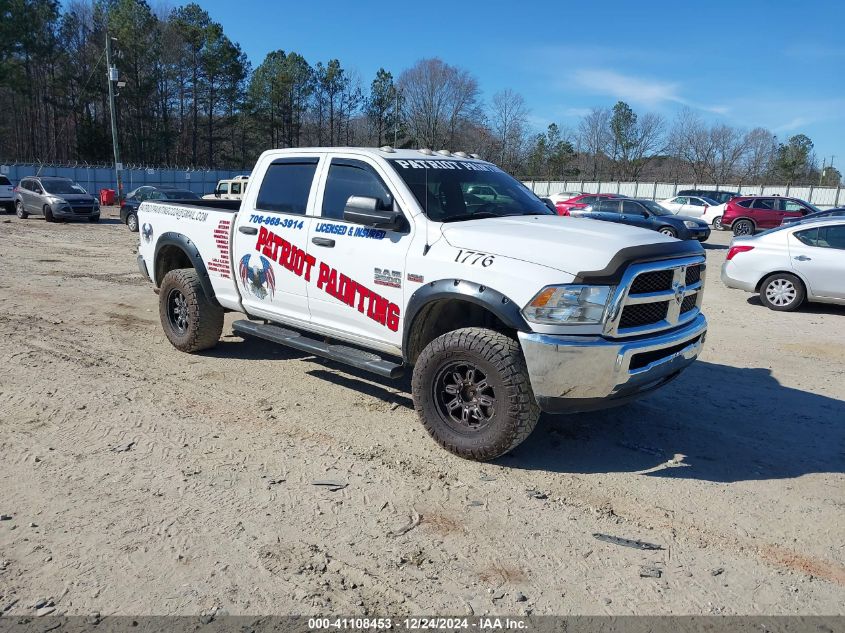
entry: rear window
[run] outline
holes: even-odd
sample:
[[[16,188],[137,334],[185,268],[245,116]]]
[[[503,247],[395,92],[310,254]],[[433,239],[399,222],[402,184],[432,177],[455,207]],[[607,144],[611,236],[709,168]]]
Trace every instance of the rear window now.
[[[317,164],[316,158],[311,162],[276,162],[269,166],[260,187],[256,204],[258,210],[304,215],[306,211],[308,199]]]
[[[0,186],[11,186],[11,182],[10,181],[6,176],[0,175]]]

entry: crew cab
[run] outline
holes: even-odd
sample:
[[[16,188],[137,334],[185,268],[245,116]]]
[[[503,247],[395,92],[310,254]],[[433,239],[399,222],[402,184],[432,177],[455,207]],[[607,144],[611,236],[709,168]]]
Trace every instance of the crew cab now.
[[[704,251],[698,242],[681,241],[646,229],[558,216],[522,184],[492,164],[465,154],[388,148],[293,148],[267,151],[258,159],[243,201],[144,201],[140,206],[139,269],[158,289],[160,318],[165,335],[178,350],[193,352],[213,347],[221,335],[225,310],[247,315],[231,325],[235,333],[289,346],[394,379],[409,370],[415,408],[425,428],[440,445],[459,456],[480,460],[496,458],[522,442],[536,425],[540,412],[579,412],[620,405],[671,381],[700,354],[708,324],[701,310],[705,273]],[[490,188],[497,196],[475,194],[479,187]]]

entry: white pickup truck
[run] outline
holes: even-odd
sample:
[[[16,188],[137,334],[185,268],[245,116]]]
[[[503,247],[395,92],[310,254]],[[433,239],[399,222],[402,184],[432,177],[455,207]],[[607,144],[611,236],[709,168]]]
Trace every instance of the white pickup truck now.
[[[444,448],[463,457],[486,461],[503,454],[522,442],[535,427],[540,412],[577,412],[616,406],[668,383],[699,355],[707,329],[701,309],[706,258],[699,244],[624,225],[558,216],[527,188],[490,163],[460,153],[385,149],[328,148],[271,150],[260,155],[243,201],[145,202],[140,205],[139,269],[158,288],[160,317],[165,334],[174,346],[189,353],[215,346],[221,334],[226,310],[248,315],[231,326],[236,333],[278,343],[394,379],[410,368],[415,408],[425,428]],[[496,195],[475,195],[483,187]]]

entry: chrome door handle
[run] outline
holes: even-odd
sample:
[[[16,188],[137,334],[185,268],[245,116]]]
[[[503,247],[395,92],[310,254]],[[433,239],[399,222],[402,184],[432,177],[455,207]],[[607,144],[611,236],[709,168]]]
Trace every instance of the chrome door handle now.
[[[250,227],[242,226],[238,229],[241,233],[249,235],[254,235],[258,233],[258,229],[254,227]]]
[[[801,256],[795,256],[794,259],[800,261],[808,261],[813,259],[804,255],[799,255]]]

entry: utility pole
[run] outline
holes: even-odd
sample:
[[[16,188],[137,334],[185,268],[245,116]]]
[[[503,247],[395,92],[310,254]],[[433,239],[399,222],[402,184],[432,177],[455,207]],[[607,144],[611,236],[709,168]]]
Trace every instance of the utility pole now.
[[[120,159],[118,140],[114,88],[118,78],[117,68],[112,66],[111,55],[111,41],[116,39],[110,37],[107,32],[106,37],[106,57],[107,73],[112,135],[113,141],[114,163],[116,186],[116,196],[118,204],[120,204],[122,193],[122,181],[121,176],[122,166]]]

